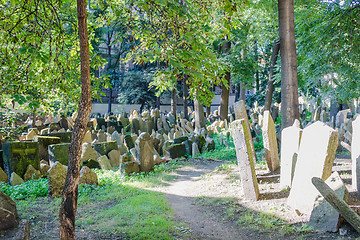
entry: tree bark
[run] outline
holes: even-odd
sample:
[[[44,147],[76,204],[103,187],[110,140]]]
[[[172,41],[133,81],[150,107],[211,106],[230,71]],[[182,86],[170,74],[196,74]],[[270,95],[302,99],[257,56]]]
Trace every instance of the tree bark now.
[[[176,91],[177,91],[175,87],[172,91],[171,106],[171,112],[174,117],[175,121],[176,119],[176,107],[177,103],[176,98]]]
[[[184,114],[184,118],[188,120],[189,119],[188,116],[188,87],[186,81],[187,77],[184,77],[183,80],[183,102]]]
[[[156,108],[160,110],[160,96],[156,98]]]
[[[294,0],[278,0],[279,26],[280,44],[281,66],[281,109],[282,125],[282,129],[292,125],[295,119],[299,119],[298,89],[297,70],[297,61],[296,52],[295,35],[294,12]]]
[[[272,78],[273,78],[274,72],[274,67],[277,61],[278,55],[280,48],[280,44],[279,40],[276,40],[273,45],[273,49],[270,61],[269,76],[266,92],[264,108],[264,110],[270,110],[272,102],[272,98],[274,89],[274,82]]]
[[[75,239],[75,219],[77,207],[78,191],[79,182],[80,162],[81,148],[91,110],[91,97],[90,74],[89,51],[87,24],[86,0],[77,0],[78,29],[80,41],[81,71],[82,94],[79,103],[78,116],[75,121],[70,148],[69,149],[69,161],[64,190],[63,189],[62,199],[59,217],[60,223],[59,229],[60,239],[64,240]]]
[[[195,98],[194,101],[195,119],[195,128],[199,130],[204,127],[205,127],[204,110],[204,108],[202,104]]]
[[[240,83],[240,94],[239,98],[240,96],[239,101],[243,100],[244,102],[245,100],[245,94],[246,90],[245,92],[246,88],[245,90],[245,84],[244,83]]]
[[[109,31],[107,35],[108,37],[107,45],[108,51],[108,58],[109,56],[108,65],[108,72],[110,72],[111,66],[111,37]],[[112,104],[111,106],[112,89],[113,85],[112,80],[110,75],[110,86],[109,93],[108,108],[108,112],[110,115]]]
[[[220,119],[223,120],[227,119],[228,113],[229,95],[230,76],[230,71],[227,71],[225,74],[224,80],[226,84],[222,83],[221,101],[220,104]],[[223,52],[226,53],[230,50],[231,46],[231,42],[230,41],[226,41],[224,44],[223,48]]]

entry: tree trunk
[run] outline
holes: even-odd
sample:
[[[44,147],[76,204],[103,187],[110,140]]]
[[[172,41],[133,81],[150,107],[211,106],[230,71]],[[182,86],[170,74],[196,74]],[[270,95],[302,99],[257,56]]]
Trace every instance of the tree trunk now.
[[[240,96],[238,97],[240,97],[239,101],[243,100],[244,102],[245,100],[245,94],[246,90],[245,92],[246,88],[245,90],[245,84],[244,83],[240,83]]]
[[[240,101],[240,84],[239,82],[236,86],[235,91],[235,102]]]
[[[254,46],[254,51],[256,66],[256,72],[255,77],[256,75],[255,82],[256,93],[258,93],[260,89],[259,73],[258,66],[259,68],[258,59],[258,55],[257,51],[258,45],[256,40],[255,39]]]
[[[205,127],[204,110],[203,106],[195,97],[194,101],[195,119],[195,128],[199,130],[204,127]]]
[[[297,64],[296,51],[295,36],[294,13],[294,0],[278,0],[279,24],[280,47],[281,63],[281,109],[282,125],[282,129],[292,125],[295,119],[299,119],[298,89],[297,70]]]
[[[273,45],[273,49],[270,61],[269,76],[266,92],[264,108],[264,110],[270,110],[274,88],[274,82],[272,78],[274,74],[274,67],[277,61],[278,55],[280,48],[280,44],[279,40],[276,40]]]
[[[109,31],[107,35],[108,37],[107,45],[108,51],[108,59],[109,57],[108,64],[108,72],[110,72],[111,66],[111,37]],[[111,110],[111,105],[112,89],[113,85],[112,80],[110,75],[110,85],[109,94],[108,107],[108,111],[109,115],[112,109]]]
[[[176,107],[177,103],[176,98],[176,91],[177,91],[175,87],[172,91],[171,106],[171,112],[174,117],[175,121],[176,119]]]
[[[160,110],[160,96],[156,98],[156,108]]]
[[[225,73],[225,76],[223,81],[225,81],[225,85],[223,82],[222,85],[221,99],[220,106],[220,119],[223,120],[227,119],[228,113],[229,95],[230,76],[230,71],[229,71]],[[230,41],[226,41],[224,44],[223,48],[223,52],[226,53],[230,50],[231,46],[231,42]]]
[[[86,130],[87,123],[91,112],[91,100],[90,77],[89,50],[87,23],[86,0],[77,0],[78,29],[79,33],[80,42],[81,72],[82,94],[79,103],[78,116],[75,121],[70,148],[69,149],[69,160],[67,173],[63,193],[59,217],[60,223],[59,229],[60,239],[65,240],[75,239],[75,219],[77,207],[80,165],[80,159],[82,143]]]
[[[184,77],[183,80],[183,102],[184,114],[184,118],[188,120],[189,119],[188,116],[188,87],[186,81],[187,77]]]

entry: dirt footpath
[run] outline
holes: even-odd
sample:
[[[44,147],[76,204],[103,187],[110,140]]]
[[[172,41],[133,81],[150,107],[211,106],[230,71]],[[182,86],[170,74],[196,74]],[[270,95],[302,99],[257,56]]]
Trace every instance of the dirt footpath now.
[[[351,231],[346,225],[346,234],[342,236],[337,233],[327,233],[323,234],[313,233],[285,233],[277,229],[265,228],[260,225],[252,224],[239,224],[239,219],[246,218],[253,213],[263,212],[282,219],[288,223],[294,224],[300,228],[302,224],[307,222],[310,217],[305,215],[299,216],[291,209],[287,206],[286,201],[289,192],[285,190],[279,189],[279,175],[269,175],[266,170],[257,169],[260,192],[260,200],[256,202],[252,201],[247,201],[243,199],[242,191],[239,174],[236,165],[221,166],[226,162],[222,161],[195,159],[188,159],[192,163],[177,170],[178,178],[167,186],[152,189],[165,193],[174,211],[176,218],[180,221],[188,224],[181,229],[184,234],[177,237],[180,239],[220,239],[224,240],[229,239],[356,239],[359,235]],[[338,165],[348,168],[342,158]],[[231,213],[229,218],[229,210],[234,211],[235,215]],[[229,199],[228,204],[223,204],[226,200]]]

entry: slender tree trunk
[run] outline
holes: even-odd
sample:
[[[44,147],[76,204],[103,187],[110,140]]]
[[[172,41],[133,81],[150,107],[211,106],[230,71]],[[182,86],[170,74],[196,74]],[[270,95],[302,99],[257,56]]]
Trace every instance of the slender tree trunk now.
[[[257,51],[258,45],[256,40],[255,39],[254,46],[254,51],[256,66],[256,72],[255,77],[256,75],[255,82],[256,93],[258,93],[260,89],[259,73],[258,66],[259,68],[258,59],[258,55]]]
[[[160,96],[156,98],[156,108],[160,110]]]
[[[188,116],[188,87],[186,81],[187,77],[184,77],[183,80],[183,101],[184,113],[184,117],[185,119],[189,119]]]
[[[111,66],[111,37],[109,31],[107,35],[108,37],[107,45],[108,51],[108,58],[109,56],[108,65],[108,72],[110,72]],[[113,85],[111,77],[110,78],[110,85],[109,94],[108,107],[108,111],[109,115],[112,109],[111,108],[112,89]]]
[[[225,73],[224,81],[222,84],[221,100],[220,105],[220,119],[223,120],[227,119],[228,113],[229,95],[230,76],[230,71],[229,71]],[[223,48],[223,52],[226,53],[230,50],[231,46],[231,42],[230,41],[226,41],[224,44]]]
[[[273,49],[270,61],[269,76],[266,92],[264,108],[264,110],[270,110],[274,88],[274,82],[272,78],[273,78],[274,72],[274,67],[277,61],[278,55],[280,48],[280,44],[279,40],[276,40],[273,45]]]
[[[244,83],[240,83],[240,96],[238,97],[240,97],[239,101],[243,100],[244,102],[245,100],[245,92],[246,94],[245,84]]]
[[[235,102],[239,101],[240,97],[240,84],[239,82],[236,86],[235,91]]]
[[[195,128],[197,128],[199,130],[204,127],[205,127],[204,110],[204,108],[202,104],[195,98],[194,101],[195,119]]]
[[[67,240],[75,239],[75,219],[77,207],[78,191],[79,182],[80,162],[81,148],[91,110],[91,100],[90,77],[89,50],[87,23],[86,0],[77,0],[78,29],[79,33],[80,42],[81,72],[82,94],[79,103],[78,116],[75,121],[70,148],[69,149],[69,160],[67,173],[63,193],[59,217],[60,223],[59,229],[60,239]]]
[[[298,89],[297,70],[297,62],[295,38],[294,9],[294,0],[278,0],[279,24],[280,45],[281,65],[281,109],[282,125],[282,129],[292,125],[295,119],[299,119]]]
[[[177,91],[175,87],[172,91],[171,106],[171,112],[174,117],[175,121],[176,119],[176,107],[177,103],[176,98],[176,91]]]

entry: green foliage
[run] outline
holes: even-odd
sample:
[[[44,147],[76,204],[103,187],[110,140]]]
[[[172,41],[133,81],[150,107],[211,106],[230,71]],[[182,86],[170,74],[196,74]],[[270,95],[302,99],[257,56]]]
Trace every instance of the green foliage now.
[[[119,103],[130,104],[141,104],[141,111],[144,107],[149,110],[150,108],[155,106],[156,100],[157,98],[155,94],[155,89],[152,87],[150,87],[153,77],[154,71],[150,69],[142,71],[135,70],[129,71],[125,73],[120,84],[120,91],[118,99]]]
[[[0,182],[0,190],[8,195],[13,199],[15,200],[19,200],[29,198],[40,197],[44,197],[48,195],[48,181],[47,179],[39,178],[41,179],[26,181],[25,183],[15,186],[10,186],[9,184]]]
[[[260,151],[264,149],[263,143],[263,139],[262,135],[257,135],[257,137],[259,140],[255,142],[254,141],[254,145],[255,151]]]
[[[6,141],[16,140],[21,134],[22,133],[25,126],[20,124],[20,119],[18,118],[18,114],[6,107],[2,107],[0,104],[0,143],[2,141],[1,140]]]
[[[221,146],[220,142],[220,138],[221,138],[220,134],[216,133],[211,136],[214,139],[215,143],[215,150],[209,152],[205,151],[199,155],[193,157],[201,157],[205,159],[210,159],[227,160],[231,160],[236,159],[236,153],[232,137],[230,136],[231,137],[227,140],[225,136],[224,138],[227,142],[228,140],[229,145],[228,147],[223,144]]]

